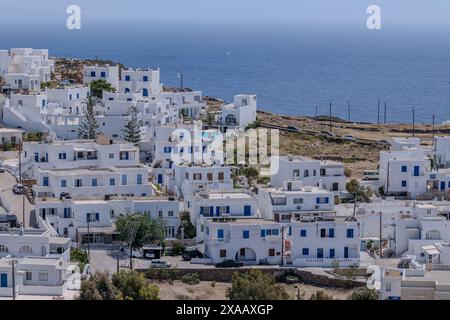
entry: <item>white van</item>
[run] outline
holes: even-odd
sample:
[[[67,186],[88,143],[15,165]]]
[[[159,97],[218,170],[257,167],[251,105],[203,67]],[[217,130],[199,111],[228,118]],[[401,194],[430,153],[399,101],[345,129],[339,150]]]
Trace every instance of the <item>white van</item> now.
[[[376,170],[365,170],[363,173],[363,180],[378,180],[379,178],[379,172]]]

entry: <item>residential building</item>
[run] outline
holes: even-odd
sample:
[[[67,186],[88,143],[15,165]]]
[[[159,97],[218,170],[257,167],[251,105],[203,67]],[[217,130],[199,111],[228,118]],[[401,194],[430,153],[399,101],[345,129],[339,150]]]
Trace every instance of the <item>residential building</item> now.
[[[85,66],[83,72],[83,81],[85,84],[89,84],[93,81],[98,80],[104,80],[117,90],[119,89],[119,66],[112,66],[108,65],[102,66],[94,65],[96,66]]]

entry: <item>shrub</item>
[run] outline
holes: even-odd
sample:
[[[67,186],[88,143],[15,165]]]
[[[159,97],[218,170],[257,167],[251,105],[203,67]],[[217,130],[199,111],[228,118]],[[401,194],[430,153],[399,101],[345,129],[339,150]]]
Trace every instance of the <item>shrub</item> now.
[[[160,281],[164,281],[166,280],[173,281],[178,279],[178,273],[176,269],[174,268],[168,269],[164,269],[150,268],[145,271],[145,277],[148,279],[152,279]]]
[[[355,290],[346,298],[349,300],[378,300],[378,294],[376,290],[374,289],[370,289],[366,287],[362,287]]]
[[[200,283],[199,273],[189,273],[184,275],[183,275],[181,279],[182,282],[191,285],[196,285]]]
[[[174,241],[172,245],[172,249],[173,255],[177,256],[182,254],[186,248],[186,247],[183,243],[179,241]]]
[[[324,291],[316,291],[316,293],[312,294],[309,300],[333,300],[333,297],[331,295],[327,295]]]

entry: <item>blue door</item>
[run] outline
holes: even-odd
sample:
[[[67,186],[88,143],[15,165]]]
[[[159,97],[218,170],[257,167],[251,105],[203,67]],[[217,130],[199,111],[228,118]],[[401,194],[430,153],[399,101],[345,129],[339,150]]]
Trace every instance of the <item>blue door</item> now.
[[[162,184],[163,182],[163,178],[162,174],[159,174],[158,177],[158,184]]]
[[[414,176],[419,176],[420,166],[414,166]]]
[[[7,287],[7,275],[6,273],[2,273],[0,276],[0,287]]]
[[[441,190],[445,190],[445,181],[441,181],[440,184],[440,188]]]
[[[35,162],[39,162],[39,155],[40,154],[36,153],[34,155]]]
[[[318,248],[317,251],[317,258],[323,258],[323,249],[322,248]]]
[[[330,257],[328,258],[335,258],[335,249],[330,249]]]
[[[344,247],[344,258],[348,258],[348,247]]]
[[[249,205],[245,205],[244,208],[244,216],[250,216],[251,214],[251,206]]]

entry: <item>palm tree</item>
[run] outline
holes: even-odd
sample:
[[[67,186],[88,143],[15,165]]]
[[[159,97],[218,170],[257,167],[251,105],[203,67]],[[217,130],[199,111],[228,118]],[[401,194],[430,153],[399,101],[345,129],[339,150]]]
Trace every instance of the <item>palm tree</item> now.
[[[96,132],[99,127],[95,118],[94,112],[93,108],[97,105],[102,105],[102,101],[97,97],[89,95],[83,102],[86,105],[87,111],[85,115],[82,120],[78,129],[78,137],[82,139],[95,139]]]

